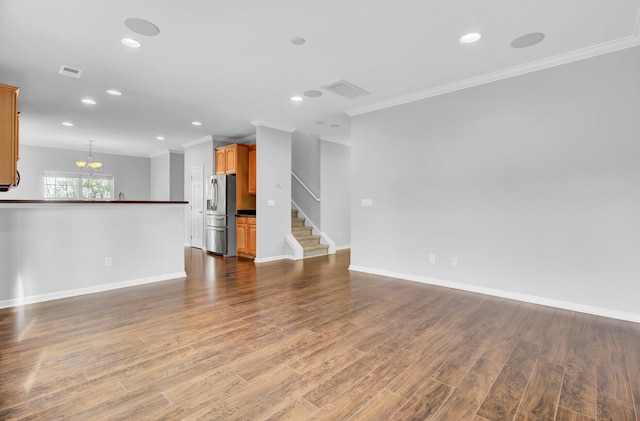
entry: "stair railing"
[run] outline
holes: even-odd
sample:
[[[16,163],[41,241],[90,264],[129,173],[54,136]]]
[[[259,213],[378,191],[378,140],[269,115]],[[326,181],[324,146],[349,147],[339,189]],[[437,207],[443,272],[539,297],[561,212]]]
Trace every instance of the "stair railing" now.
[[[299,177],[292,171],[291,172],[292,175],[300,184],[311,196],[315,201],[319,203],[321,200],[320,198],[315,195]]]

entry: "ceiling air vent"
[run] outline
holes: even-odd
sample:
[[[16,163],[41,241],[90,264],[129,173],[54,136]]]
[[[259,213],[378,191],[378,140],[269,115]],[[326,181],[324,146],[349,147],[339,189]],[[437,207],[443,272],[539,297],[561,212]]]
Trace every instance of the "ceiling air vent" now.
[[[370,94],[370,93],[359,87],[355,85],[344,80],[341,79],[332,83],[322,86],[322,88],[330,92],[334,93],[343,97],[350,100],[356,99]]]
[[[82,70],[74,68],[67,66],[62,65],[59,70],[59,74],[75,78],[79,78],[81,74]]]

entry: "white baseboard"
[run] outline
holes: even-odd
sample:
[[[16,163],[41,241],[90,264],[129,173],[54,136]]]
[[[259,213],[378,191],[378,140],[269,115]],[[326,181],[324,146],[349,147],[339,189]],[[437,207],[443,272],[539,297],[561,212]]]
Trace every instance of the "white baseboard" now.
[[[264,258],[257,258],[253,261],[256,263],[263,263],[276,261],[283,260],[296,260],[295,256],[291,255],[283,255],[279,256],[275,256]]]
[[[131,280],[76,289],[56,292],[39,295],[0,301],[0,309],[54,300],[71,297],[101,292],[152,283],[174,279],[183,278],[187,276],[186,272],[181,272],[171,273],[144,278]]]
[[[480,286],[449,281],[432,278],[394,272],[359,266],[350,265],[349,270],[377,275],[422,283],[466,291],[503,298],[568,310],[638,323],[640,323],[640,314],[628,313],[606,308],[592,306],[548,298],[495,289]]]
[[[347,250],[351,248],[351,246],[350,245],[346,245],[344,246],[336,246],[335,250],[338,251],[343,250]]]

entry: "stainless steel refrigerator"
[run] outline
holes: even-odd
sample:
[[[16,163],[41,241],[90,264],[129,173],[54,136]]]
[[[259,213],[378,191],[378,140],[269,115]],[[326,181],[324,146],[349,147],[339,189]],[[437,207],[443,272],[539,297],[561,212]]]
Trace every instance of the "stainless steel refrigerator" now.
[[[236,222],[235,218],[236,210],[236,175],[214,175],[209,178],[207,186],[206,206],[207,206],[206,222],[205,245],[207,251],[216,254],[228,257],[236,255]]]

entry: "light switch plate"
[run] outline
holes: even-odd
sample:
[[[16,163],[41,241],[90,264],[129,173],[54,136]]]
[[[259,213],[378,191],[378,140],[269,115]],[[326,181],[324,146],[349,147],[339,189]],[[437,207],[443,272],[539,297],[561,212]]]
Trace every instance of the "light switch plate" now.
[[[373,206],[373,204],[372,199],[361,199],[361,206],[364,206],[369,207]]]
[[[275,206],[275,200],[268,200],[267,202],[267,206],[268,206],[272,207]]]

